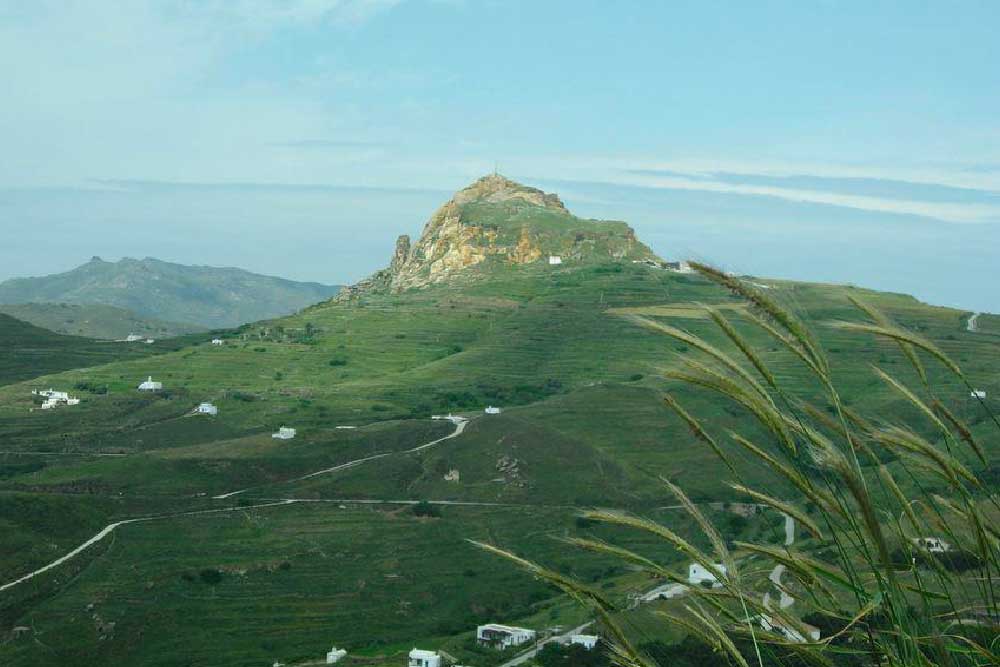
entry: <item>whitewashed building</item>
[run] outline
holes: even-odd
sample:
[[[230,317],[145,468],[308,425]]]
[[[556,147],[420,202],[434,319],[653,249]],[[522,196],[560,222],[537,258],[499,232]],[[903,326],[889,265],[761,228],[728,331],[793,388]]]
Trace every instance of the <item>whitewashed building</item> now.
[[[138,385],[138,391],[149,392],[154,392],[162,390],[163,387],[162,382],[154,381],[150,375],[147,379]]]
[[[973,390],[970,394],[971,398],[981,399],[985,399],[987,396],[987,392],[983,390]]]
[[[689,262],[683,260],[679,261],[671,261],[665,262],[663,266],[668,270],[678,273],[692,273],[693,271],[690,266]]]
[[[218,408],[213,404],[209,402],[204,402],[199,404],[195,411],[199,414],[216,415],[218,414]]]
[[[431,651],[414,648],[409,653],[408,667],[442,667],[442,658],[438,653]]]
[[[553,255],[548,256],[548,265],[558,265],[562,264],[562,260],[561,256]]]
[[[296,435],[296,430],[297,429],[283,426],[279,428],[278,432],[272,434],[272,438],[279,439],[288,440],[293,439]]]
[[[144,336],[137,334],[129,333],[124,340],[124,342],[138,342],[144,340]]]
[[[338,662],[342,659],[347,655],[347,651],[343,649],[339,649],[336,647],[332,647],[330,651],[326,655],[326,664],[334,664]]]
[[[595,635],[588,635],[579,634],[570,636],[570,645],[579,645],[583,646],[588,650],[594,649],[599,641],[599,637]]]
[[[500,407],[488,406],[485,410],[485,414],[495,415],[499,415],[502,411]]]
[[[944,553],[950,551],[951,545],[940,538],[934,537],[920,537],[918,538],[913,538],[912,541],[917,547],[922,548],[933,553]]]
[[[711,584],[713,588],[721,586],[715,573],[698,563],[692,563],[689,567],[688,583],[691,585],[696,585]],[[713,567],[724,575],[727,575],[727,569],[722,563],[713,563]]]
[[[500,650],[519,645],[536,640],[536,631],[529,629],[498,624],[486,624],[477,626],[477,641],[482,645],[487,645]]]
[[[215,338],[211,340],[211,345],[216,346],[220,346],[224,345],[224,341],[219,338]]]
[[[762,615],[758,617],[761,628],[768,632],[774,632],[783,636],[790,642],[800,643],[804,643],[810,640],[815,641],[819,641],[821,634],[819,628],[806,623],[801,624],[806,632],[806,636],[796,628],[784,624],[777,620],[773,619],[767,615]]]

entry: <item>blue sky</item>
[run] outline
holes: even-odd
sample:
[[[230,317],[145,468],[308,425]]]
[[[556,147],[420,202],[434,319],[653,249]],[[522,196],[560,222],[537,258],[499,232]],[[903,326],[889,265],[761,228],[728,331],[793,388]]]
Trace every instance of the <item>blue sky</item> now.
[[[124,255],[221,265],[332,283],[356,280],[386,262],[396,234],[416,234],[433,209],[452,192],[495,166],[511,177],[558,192],[580,215],[626,219],[664,257],[697,257],[737,271],[780,277],[847,282],[911,293],[940,304],[1000,312],[996,250],[1000,245],[1000,47],[995,46],[1000,4],[992,2],[641,2],[438,0],[36,0],[0,0],[0,147],[0,278],[63,271],[96,254],[111,259]]]

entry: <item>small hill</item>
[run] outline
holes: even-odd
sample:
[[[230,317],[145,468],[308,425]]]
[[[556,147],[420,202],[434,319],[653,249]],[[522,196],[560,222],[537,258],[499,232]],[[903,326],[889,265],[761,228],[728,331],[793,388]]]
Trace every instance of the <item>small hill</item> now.
[[[61,303],[27,303],[0,305],[0,312],[57,333],[104,340],[120,340],[133,333],[148,338],[159,339],[206,331],[207,327],[140,317],[130,310],[113,306],[96,304],[80,305]]]
[[[378,291],[397,291],[444,282],[482,278],[515,266],[549,262],[549,257],[557,257],[560,262],[577,264],[626,260],[660,262],[659,258],[637,238],[633,229],[623,222],[582,219],[571,214],[557,195],[526,186],[494,173],[481,178],[458,192],[432,215],[417,242],[413,245],[408,235],[400,235],[389,267],[345,291],[342,298]]]
[[[0,312],[0,386],[70,369],[98,366],[112,362],[138,359],[178,348],[192,342],[182,338],[148,344],[132,345],[59,334],[4,314]]]
[[[140,260],[127,258],[111,263],[96,256],[84,265],[63,273],[39,277],[11,279],[0,283],[0,304],[63,303],[78,305],[107,305],[130,310],[138,316],[168,322],[186,322],[209,328],[230,327],[249,322],[283,316],[328,298],[340,290],[339,286],[300,282],[256,274],[241,269],[183,265],[150,258]]]

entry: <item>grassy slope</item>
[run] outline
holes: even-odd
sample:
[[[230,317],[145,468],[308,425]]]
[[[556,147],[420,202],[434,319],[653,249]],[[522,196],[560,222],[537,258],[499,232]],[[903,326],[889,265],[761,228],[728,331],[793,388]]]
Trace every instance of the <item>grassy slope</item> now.
[[[58,334],[0,313],[0,385],[13,383],[74,368],[94,367],[122,360],[135,360],[142,359],[171,350],[179,349],[193,340],[184,338],[162,341],[151,344],[128,344],[98,341],[80,337]]]
[[[200,326],[140,317],[127,309],[98,304],[76,305],[57,303],[25,303],[21,304],[0,304],[0,312],[57,333],[107,340],[123,339],[131,333],[154,339],[171,337],[208,330]]]
[[[655,478],[669,475],[700,498],[721,497],[726,470],[661,404],[658,369],[678,363],[684,347],[627,323],[618,314],[638,310],[718,340],[712,326],[689,305],[697,301],[733,305],[732,298],[698,279],[627,265],[498,270],[491,280],[391,296],[370,296],[358,304],[322,304],[290,318],[244,328],[221,348],[200,344],[160,356],[63,373],[45,383],[91,382],[111,387],[108,396],[91,396],[79,410],[28,414],[27,384],[0,389],[0,434],[13,450],[74,452],[74,458],[23,456],[17,460],[45,460],[45,468],[9,474],[0,486],[47,503],[51,492],[130,498],[146,507],[179,507],[194,495],[254,486],[243,498],[436,498],[528,503],[542,534],[558,533],[572,510],[555,506],[604,504],[644,509],[669,502]],[[459,547],[458,536],[487,536],[529,552],[545,542],[510,509],[489,510],[489,522],[470,508],[446,508],[448,525],[393,520],[381,515],[353,514],[349,538],[341,538],[333,505],[326,510],[283,509],[239,521],[180,521],[129,527],[75,585],[42,582],[38,599],[4,606],[11,623],[31,619],[51,631],[78,637],[88,659],[128,658],[136,664],[157,664],[157,655],[219,651],[228,660],[286,658],[289,650],[318,655],[327,644],[347,642],[353,651],[373,640],[405,643],[458,631],[433,622],[472,624],[459,608],[439,601],[441,616],[401,611],[399,600],[434,600],[429,581],[449,589],[456,572],[481,558]],[[964,365],[975,383],[1000,396],[996,336],[966,332],[964,312],[922,305],[911,298],[842,287],[768,281],[774,293],[813,322],[859,318],[845,297],[858,294],[938,343]],[[360,597],[339,598],[361,577],[347,565],[322,566],[323,581],[310,574],[322,556],[292,560],[291,575],[259,571],[243,597],[242,579],[230,578],[214,593],[182,579],[180,570],[309,552],[296,533],[307,535],[327,555],[333,544],[354,544],[366,563],[415,551],[428,559],[401,581],[383,578],[378,588],[401,585],[366,608],[363,637],[345,620],[325,625],[328,615],[358,608]],[[876,363],[912,382],[913,378],[891,344],[818,327],[848,403],[889,420],[907,418],[910,409],[872,378],[868,364]],[[479,412],[487,402],[505,406],[505,414],[472,421],[465,435],[418,454],[397,455],[335,474],[288,485],[290,477],[372,452],[402,449],[447,427],[413,419],[350,432],[332,428],[449,410]],[[697,391],[678,389],[677,397],[721,434],[728,428],[753,429],[746,414]],[[112,600],[123,627],[120,641],[98,643],[90,617],[74,611],[97,599]],[[801,396],[820,394],[783,351],[767,348],[783,382]],[[466,594],[494,596],[514,579],[490,571],[451,596],[468,605]],[[943,401],[971,416],[967,392],[933,366],[929,367]],[[6,557],[11,568],[38,561],[37,542],[55,539],[43,530]],[[170,397],[136,397],[132,387],[149,373],[165,381]],[[182,417],[195,403],[211,397],[222,409],[215,421]],[[301,439],[278,447],[265,434],[283,422],[301,428]],[[42,655],[21,645],[0,649],[0,654],[24,662]],[[209,632],[176,617],[213,618]],[[516,476],[497,468],[501,457],[518,460]],[[141,601],[149,584],[162,594],[155,606]],[[330,518],[292,529],[300,514]],[[129,507],[95,509],[109,517],[128,514]],[[172,551],[145,564],[154,546]],[[303,608],[315,589],[330,596]],[[443,473],[458,468],[461,481],[445,482]],[[97,451],[128,454],[118,458],[87,457]],[[509,609],[497,621],[527,612]],[[516,588],[518,601],[532,594]],[[739,309],[729,310],[741,328]],[[747,477],[764,474],[747,466]]]

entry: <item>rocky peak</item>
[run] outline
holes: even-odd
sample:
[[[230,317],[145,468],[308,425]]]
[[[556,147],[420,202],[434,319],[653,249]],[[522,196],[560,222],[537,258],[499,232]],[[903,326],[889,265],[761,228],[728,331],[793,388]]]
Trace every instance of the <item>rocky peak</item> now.
[[[633,230],[625,223],[581,219],[572,215],[557,195],[524,185],[496,173],[481,178],[459,191],[433,214],[426,224],[419,239],[413,244],[407,235],[399,236],[389,267],[341,293],[342,300],[367,291],[398,291],[445,281],[453,277],[486,276],[488,267],[532,264],[554,254],[567,262],[622,260],[627,257],[640,260],[658,259],[648,248],[637,240]],[[483,270],[470,273],[472,266]]]
[[[480,178],[455,194],[450,203],[460,206],[473,202],[482,201],[495,203],[513,200],[520,200],[534,205],[569,213],[557,194],[546,193],[542,190],[526,186],[495,173]]]

